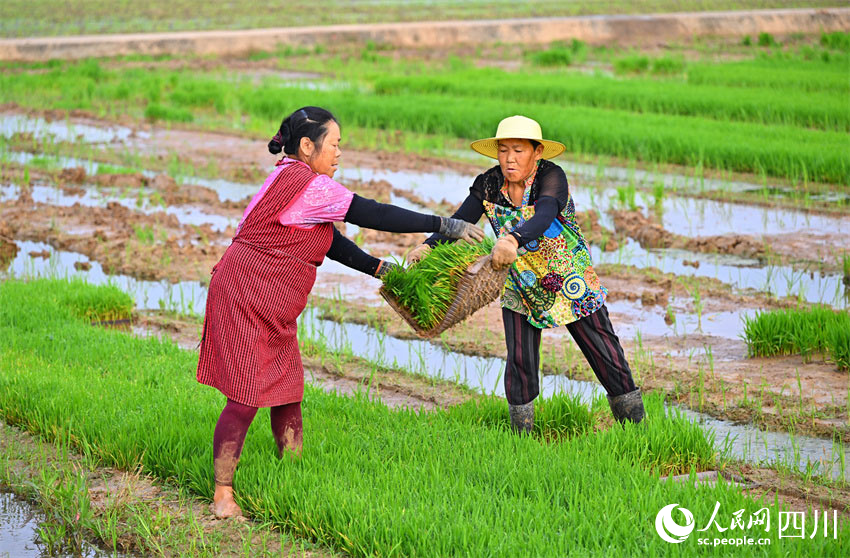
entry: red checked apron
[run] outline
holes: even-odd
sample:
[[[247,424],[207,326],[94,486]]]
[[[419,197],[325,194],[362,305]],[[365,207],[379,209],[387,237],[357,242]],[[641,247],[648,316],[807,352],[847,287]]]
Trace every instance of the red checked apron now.
[[[324,223],[305,229],[279,224],[278,215],[294,201],[317,175],[304,165],[292,164],[281,171],[251,211],[244,218],[232,243],[214,269],[209,288],[197,376],[199,382],[219,389],[225,396],[242,404],[257,407],[277,406],[302,400],[304,381],[303,368],[298,347],[296,319],[303,310],[316,277],[316,269],[322,262],[332,242],[332,224]]]

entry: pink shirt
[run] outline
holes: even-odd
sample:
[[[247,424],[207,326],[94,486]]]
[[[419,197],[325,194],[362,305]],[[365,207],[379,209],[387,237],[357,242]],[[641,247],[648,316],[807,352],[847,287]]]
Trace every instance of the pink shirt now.
[[[353,198],[354,193],[326,175],[317,174],[297,199],[278,215],[279,222],[283,225],[308,229],[320,223],[339,221],[343,220]],[[264,195],[268,188],[282,171],[292,164],[299,164],[309,168],[304,162],[285,157],[282,161],[267,178],[258,193],[254,196],[243,214],[239,227]]]

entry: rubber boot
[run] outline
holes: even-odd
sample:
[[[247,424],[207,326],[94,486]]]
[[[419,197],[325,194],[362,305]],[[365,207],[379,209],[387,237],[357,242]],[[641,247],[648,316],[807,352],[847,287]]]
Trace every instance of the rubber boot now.
[[[534,412],[533,401],[522,405],[509,405],[509,410],[511,425],[513,430],[519,433],[529,433],[533,430],[534,418]]]
[[[609,403],[614,417],[618,422],[622,423],[628,420],[634,423],[639,423],[644,419],[645,413],[640,388],[638,388],[631,392],[617,396],[608,396]]]

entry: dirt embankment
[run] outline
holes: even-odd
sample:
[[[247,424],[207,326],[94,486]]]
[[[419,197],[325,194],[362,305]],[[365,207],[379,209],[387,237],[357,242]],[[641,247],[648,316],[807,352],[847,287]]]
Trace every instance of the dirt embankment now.
[[[280,45],[309,46],[328,44],[364,44],[368,42],[399,47],[445,47],[457,44],[475,45],[499,43],[541,44],[576,39],[592,44],[651,45],[675,41],[680,42],[703,36],[730,36],[757,35],[763,32],[779,35],[844,30],[850,28],[850,9],[844,8],[679,13],[644,15],[592,16],[506,20],[459,21],[346,25],[315,27],[193,32],[121,34],[0,40],[0,60],[32,60],[71,59],[139,54],[156,55],[169,54],[230,55],[261,51],[272,51]]]
[[[637,210],[611,211],[617,232],[637,240],[641,246],[648,249],[657,248],[672,248],[704,253],[715,253],[728,254],[757,259],[764,256],[766,250],[763,242],[751,236],[734,234],[703,237],[689,237],[678,235],[666,230],[662,225]]]

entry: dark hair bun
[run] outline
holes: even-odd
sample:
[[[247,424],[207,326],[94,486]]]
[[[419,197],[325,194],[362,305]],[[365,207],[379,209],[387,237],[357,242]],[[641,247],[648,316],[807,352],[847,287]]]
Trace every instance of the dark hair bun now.
[[[268,144],[268,149],[271,154],[277,154],[281,153],[283,145],[277,139],[278,136],[275,136]]]
[[[269,143],[268,146],[270,153],[275,154],[280,154],[284,146],[291,136],[291,129],[287,119],[282,122],[282,124],[278,132]]]

